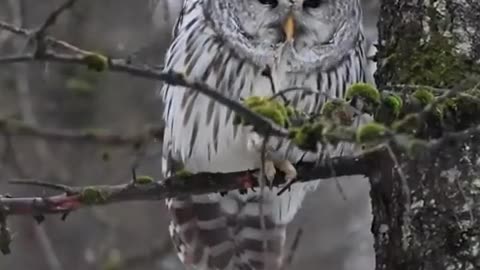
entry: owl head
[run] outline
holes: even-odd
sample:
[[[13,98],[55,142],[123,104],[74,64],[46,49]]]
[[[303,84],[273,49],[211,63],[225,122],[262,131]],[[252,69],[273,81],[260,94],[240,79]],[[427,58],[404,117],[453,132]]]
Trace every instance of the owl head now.
[[[204,10],[210,17],[216,31],[225,38],[225,42],[230,45],[244,56],[258,64],[272,61],[280,55],[288,64],[291,70],[326,69],[337,62],[356,45],[361,29],[362,12],[359,0],[207,0],[209,8]]]

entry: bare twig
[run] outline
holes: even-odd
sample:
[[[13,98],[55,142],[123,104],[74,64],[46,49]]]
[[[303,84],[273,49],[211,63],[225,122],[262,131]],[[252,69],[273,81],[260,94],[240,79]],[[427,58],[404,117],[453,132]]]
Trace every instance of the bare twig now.
[[[70,52],[75,53],[82,55],[86,55],[92,53],[92,52],[85,50],[79,48],[65,41],[57,39],[51,36],[45,35],[44,38],[44,42],[50,45],[55,48],[61,48],[65,49]],[[35,32],[34,30],[25,29],[9,23],[0,20],[0,30],[5,30],[6,32],[10,32],[22,37],[29,39]]]
[[[24,66],[20,64],[17,67],[16,77],[17,85],[17,90],[19,94],[19,105],[22,117],[26,124],[35,125],[37,122],[34,111],[33,103],[31,97],[28,78],[24,75],[27,73]],[[48,264],[49,268],[53,270],[62,270],[63,268],[59,260],[49,236],[43,227],[32,224],[35,235]],[[69,0],[52,12],[41,26],[35,33],[34,37],[37,45],[35,54],[40,55],[46,50],[47,46],[44,42],[44,35],[48,28],[54,24],[62,13],[72,7],[76,0]],[[41,166],[44,168],[51,168],[52,164],[56,164],[53,156],[44,141],[40,141],[36,140],[34,144],[34,149],[39,159],[43,161],[46,166]],[[64,168],[60,170],[57,165],[57,170],[62,178],[66,178],[67,173]],[[41,176],[44,173],[40,172]]]
[[[12,119],[0,119],[0,133],[19,136],[40,138],[52,141],[68,141],[103,144],[112,146],[133,145],[137,145],[142,144],[154,139],[161,139],[163,136],[163,127],[157,126],[151,126],[147,127],[143,130],[139,131],[135,134],[121,134],[99,129],[83,129],[75,130],[63,129],[47,128]]]
[[[3,5],[6,5],[11,17],[13,22],[17,25],[21,25],[20,6],[20,2],[17,0],[9,0]],[[5,44],[7,40],[11,39],[10,38],[14,33],[10,31],[3,31],[5,32],[0,32],[0,49],[2,48],[3,44]]]
[[[62,14],[66,11],[72,8],[73,6],[77,1],[78,0],[70,0],[66,1],[56,9],[52,11],[44,22],[36,32],[36,34],[42,36],[45,34],[49,27],[53,26],[57,21],[57,20],[60,16]]]
[[[289,133],[284,129],[278,126],[268,119],[251,111],[242,104],[226,97],[220,92],[213,89],[205,83],[187,78],[183,74],[173,71],[160,72],[151,67],[145,65],[139,66],[129,64],[123,59],[109,59],[108,69],[111,71],[125,73],[138,77],[161,81],[167,84],[186,87],[185,91],[193,91],[192,89],[201,93],[228,107],[257,127],[259,132],[263,134],[269,130],[273,136],[286,137]],[[38,55],[29,54],[17,56],[0,58],[0,64],[36,61],[44,61],[84,65],[88,66],[92,64],[82,55],[78,55],[60,54],[46,51],[44,54]]]
[[[246,119],[255,126],[258,127],[258,131],[263,134],[268,131],[274,136],[286,137],[289,133],[268,119],[251,111],[242,104],[234,100],[228,98],[205,83],[187,78],[182,74],[171,70],[164,72],[157,71],[158,69],[144,65],[141,66],[129,64],[125,59],[108,59],[108,64],[104,67],[111,71],[125,73],[139,77],[162,81],[167,84],[186,87],[186,91],[192,91],[192,88],[201,93],[228,107]],[[53,38],[47,37],[45,40],[77,52],[74,54],[62,54],[46,50],[41,53],[25,54],[0,58],[0,64],[7,64],[36,61],[54,62],[74,64],[82,65],[88,67],[92,65],[86,57],[94,53],[82,50],[65,42],[61,42]],[[29,36],[31,31],[10,25],[8,23],[0,22],[0,28],[9,31],[23,35]]]

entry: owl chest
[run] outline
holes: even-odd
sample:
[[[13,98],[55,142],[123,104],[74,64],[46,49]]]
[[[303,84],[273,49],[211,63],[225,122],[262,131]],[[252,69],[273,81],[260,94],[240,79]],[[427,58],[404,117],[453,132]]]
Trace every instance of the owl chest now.
[[[197,92],[185,89],[181,95],[179,91],[170,93],[172,106],[166,121],[170,125],[172,148],[180,154],[182,159],[191,170],[235,171],[241,169],[250,169],[257,168],[260,162],[260,157],[258,153],[248,151],[246,147],[246,128],[233,124],[234,114],[232,110]],[[244,77],[238,77],[235,83],[221,90],[227,96],[238,101],[246,97],[255,95],[260,96],[270,96],[281,90],[294,86],[296,82],[303,87],[306,81],[293,78],[285,74],[272,73],[272,76],[264,76],[260,74],[248,78]],[[300,105],[309,110],[314,106],[313,102],[300,101],[301,95],[288,95],[296,105]],[[210,81],[211,86],[219,83]]]
[[[260,162],[258,153],[252,153],[246,149],[246,137],[247,131],[242,126],[234,125],[233,121],[235,113],[230,109],[207,97],[194,90],[181,88],[172,88],[167,91],[165,102],[167,104],[166,117],[167,130],[165,141],[170,142],[171,151],[177,155],[191,171],[197,170],[228,171],[257,168]],[[314,112],[319,110],[326,96],[335,97],[342,96],[346,86],[354,76],[349,77],[340,69],[331,72],[306,74],[300,73],[287,73],[280,67],[272,68],[270,72],[266,72],[248,64],[231,58],[227,55],[220,56],[221,61],[200,61],[189,70],[187,64],[186,69],[192,77],[200,78],[212,88],[220,92],[226,97],[238,101],[250,96],[269,96],[288,89],[294,89],[282,95],[287,101],[298,109],[307,112]],[[324,95],[314,95],[301,89],[317,90]]]

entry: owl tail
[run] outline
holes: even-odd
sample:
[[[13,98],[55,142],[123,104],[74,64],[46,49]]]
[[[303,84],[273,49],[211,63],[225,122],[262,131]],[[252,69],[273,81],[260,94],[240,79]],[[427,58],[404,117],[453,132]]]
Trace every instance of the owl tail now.
[[[282,265],[283,249],[285,242],[286,224],[276,224],[267,216],[261,219],[258,211],[259,207],[259,200],[254,198],[246,201],[241,201],[230,195],[223,197],[218,194],[210,194],[196,196],[186,196],[167,200],[167,205],[172,217],[172,221],[170,225],[170,234],[180,259],[185,265],[201,270],[221,269],[236,270],[261,270],[266,269],[273,270],[280,269]]]

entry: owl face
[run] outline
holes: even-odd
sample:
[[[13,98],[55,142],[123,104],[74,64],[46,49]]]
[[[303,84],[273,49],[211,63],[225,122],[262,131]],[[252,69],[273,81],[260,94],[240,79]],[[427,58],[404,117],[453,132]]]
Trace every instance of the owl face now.
[[[358,5],[354,5],[357,0],[233,0],[238,3],[235,5],[237,20],[240,27],[253,42],[266,43],[273,45],[286,42],[291,42],[298,47],[307,46],[323,45],[333,42],[334,34],[346,23],[358,23],[359,21],[352,20],[355,16],[358,20],[360,16],[356,15]]]
[[[361,25],[361,8],[358,0],[208,0],[212,2],[216,2],[214,11],[222,14],[221,27],[228,37],[227,41],[240,48],[247,48],[254,58],[260,55],[270,55],[280,48],[287,51],[294,62],[314,60],[324,54],[343,47],[342,53],[354,46],[352,39],[357,38]]]

